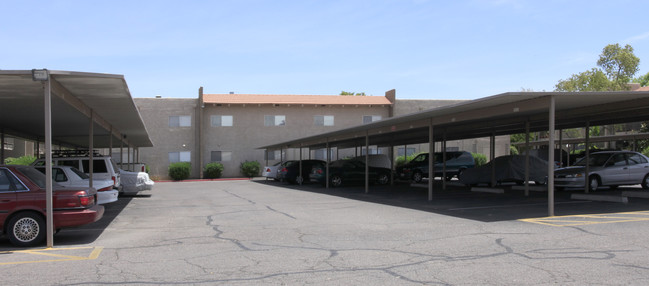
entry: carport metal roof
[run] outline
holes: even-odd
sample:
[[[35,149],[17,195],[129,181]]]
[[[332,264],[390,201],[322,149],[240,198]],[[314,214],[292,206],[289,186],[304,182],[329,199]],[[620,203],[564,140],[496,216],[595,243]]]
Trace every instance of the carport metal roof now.
[[[555,129],[562,129],[611,124],[649,120],[649,92],[623,91],[621,92],[510,92],[410,114],[331,132],[260,147],[260,149],[303,148],[325,148],[327,142],[330,147],[347,148],[365,145],[365,135],[369,137],[370,145],[387,146],[396,146],[429,142],[429,125],[434,127],[433,141],[456,140],[521,133],[525,133],[527,121],[529,124],[529,131],[549,131],[550,103],[553,97],[555,102]]]
[[[153,147],[146,128],[133,100],[123,75],[49,70],[52,95],[52,140],[58,144],[85,147],[89,144],[88,135],[91,112],[94,119],[94,138],[93,144],[95,148],[107,148],[119,143],[120,137],[128,145],[135,147]],[[43,87],[40,81],[32,81],[32,70],[0,70],[0,132],[29,139],[44,139],[44,112]]]

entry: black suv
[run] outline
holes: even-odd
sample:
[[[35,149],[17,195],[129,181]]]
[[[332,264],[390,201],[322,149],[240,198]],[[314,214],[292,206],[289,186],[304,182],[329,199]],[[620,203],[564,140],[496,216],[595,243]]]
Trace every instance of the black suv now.
[[[429,153],[421,153],[412,160],[404,165],[396,169],[397,174],[399,179],[406,180],[412,180],[417,183],[421,182],[423,178],[428,177],[428,167]],[[451,151],[446,153],[446,180],[450,180],[455,176],[459,177],[462,172],[467,169],[475,167],[475,162],[471,153],[464,151]],[[434,155],[434,176],[443,176],[443,152],[436,152]]]

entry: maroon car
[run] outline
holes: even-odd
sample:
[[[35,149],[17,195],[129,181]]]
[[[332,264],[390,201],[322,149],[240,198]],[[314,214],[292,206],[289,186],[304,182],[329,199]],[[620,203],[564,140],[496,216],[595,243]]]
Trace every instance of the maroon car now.
[[[46,225],[45,221],[46,209],[45,175],[31,166],[0,166],[0,229],[8,236],[11,243],[17,246],[34,246],[42,243],[46,235]],[[103,206],[96,204],[96,190],[89,188],[65,188],[55,184],[53,194],[53,215],[54,229],[84,225],[98,220],[103,216],[104,210]]]

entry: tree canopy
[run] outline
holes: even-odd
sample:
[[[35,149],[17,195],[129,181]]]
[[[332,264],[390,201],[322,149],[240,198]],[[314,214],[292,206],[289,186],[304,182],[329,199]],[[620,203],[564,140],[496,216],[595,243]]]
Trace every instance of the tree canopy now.
[[[574,74],[569,78],[558,82],[555,87],[556,91],[605,91],[628,90],[628,84],[639,69],[639,64],[640,60],[633,52],[633,48],[628,44],[623,48],[618,44],[611,44],[604,47],[596,64],[601,68],[595,68],[578,74]]]
[[[363,92],[358,93],[352,92],[341,91],[340,95],[347,96],[365,96],[367,95]]]

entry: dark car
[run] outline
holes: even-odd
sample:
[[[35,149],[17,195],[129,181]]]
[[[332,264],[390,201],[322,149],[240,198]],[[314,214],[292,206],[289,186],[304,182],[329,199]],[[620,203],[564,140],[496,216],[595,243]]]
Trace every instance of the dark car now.
[[[609,152],[597,152],[589,155],[588,162],[585,157],[576,162],[573,166],[556,170],[554,185],[559,190],[566,188],[584,188],[587,177],[589,184],[589,191],[595,191],[601,186],[608,186],[613,189],[620,185],[632,185],[641,184],[643,189],[649,189],[649,158],[637,152],[623,151],[611,151]],[[587,163],[589,167],[589,171],[588,175],[585,174]]]
[[[404,165],[396,169],[398,178],[404,180],[411,180],[417,183],[421,182],[423,178],[427,178],[429,171],[429,162],[428,164],[429,152],[420,154]],[[455,176],[459,177],[459,175],[467,169],[475,167],[475,162],[471,153],[464,151],[450,151],[446,153],[446,179],[450,180]],[[434,155],[434,176],[443,176],[444,171],[443,154],[442,152],[436,152]]]
[[[460,183],[471,186],[482,184],[490,185],[492,180],[492,171],[495,171],[496,184],[500,184],[506,182],[513,182],[517,184],[521,184],[525,183],[526,155],[506,155],[497,157],[486,164],[476,168],[468,169],[461,175],[459,179]],[[529,156],[529,180],[541,185],[547,183],[548,165],[547,161],[537,157]],[[493,164],[495,164],[495,168],[492,168]]]
[[[357,184],[365,182],[365,163],[358,160],[338,160],[330,163],[329,168],[329,178],[330,186],[334,187],[338,187],[344,184]],[[384,185],[389,183],[391,170],[387,168],[375,167],[369,166],[368,169],[369,181]],[[312,182],[317,182],[324,185],[326,182],[327,169],[325,164],[317,165],[311,170],[309,177]]]
[[[46,204],[45,175],[31,166],[0,166],[0,229],[8,236],[11,243],[17,246],[33,246],[42,243],[46,234]],[[55,184],[52,194],[53,198],[53,219],[54,229],[84,225],[97,221],[103,216],[104,207],[96,204],[97,191],[92,188],[64,188]]]
[[[279,179],[286,181],[292,184],[301,184],[309,180],[304,180],[304,178],[308,178],[310,172],[314,165],[320,164],[324,164],[326,161],[318,160],[301,160],[303,161],[292,161],[287,164],[281,168],[278,172]],[[300,176],[300,162],[302,167],[302,176]]]

